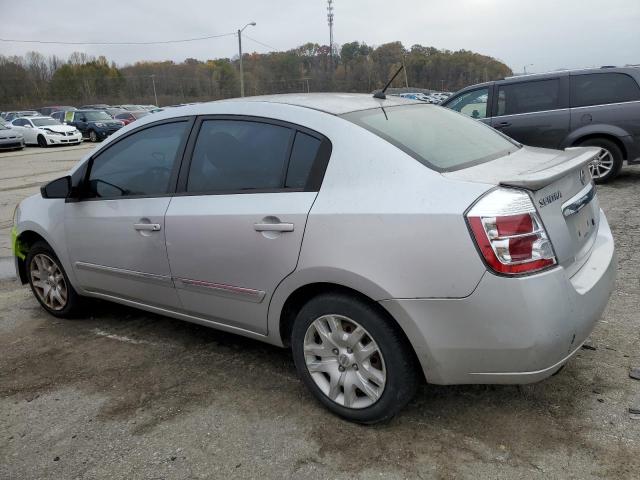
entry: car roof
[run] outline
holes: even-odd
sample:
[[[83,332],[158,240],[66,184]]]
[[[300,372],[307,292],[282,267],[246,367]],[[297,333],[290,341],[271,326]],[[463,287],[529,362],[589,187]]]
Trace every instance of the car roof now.
[[[389,107],[398,105],[417,104],[424,104],[424,102],[388,95],[386,99],[376,99],[370,94],[340,93],[306,93],[302,94],[283,94],[248,97],[223,100],[220,102],[255,102],[276,103],[302,107],[316,110],[335,115],[340,115],[356,111],[364,110],[382,107]]]
[[[501,80],[506,80],[510,81],[519,80],[526,80],[538,78],[555,77],[563,75],[570,75],[592,73],[631,73],[636,74],[640,73],[640,68],[636,67],[626,67],[604,66],[603,67],[575,69],[567,69],[521,75],[507,77]]]
[[[623,73],[630,74],[640,81],[640,68],[636,66],[618,67],[611,67],[607,66],[606,67],[560,70],[547,72],[510,76],[498,80],[474,84],[465,87],[457,91],[442,103],[446,104],[448,99],[453,97],[457,94],[484,87],[489,87],[495,84],[516,83],[539,79],[563,77],[565,76],[592,73]]]

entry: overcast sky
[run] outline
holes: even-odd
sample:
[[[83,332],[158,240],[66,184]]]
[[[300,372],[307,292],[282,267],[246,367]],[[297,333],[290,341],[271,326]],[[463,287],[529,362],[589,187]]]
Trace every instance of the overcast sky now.
[[[356,40],[372,45],[399,40],[407,47],[417,43],[443,49],[467,49],[498,58],[518,73],[527,64],[527,70],[538,71],[589,66],[640,64],[640,0],[335,0],[335,42],[340,44]],[[232,32],[252,21],[258,23],[244,32],[249,36],[282,51],[309,41],[327,44],[329,35],[326,17],[326,0],[118,0],[91,2],[72,0],[0,0],[0,38],[67,41],[149,41],[177,39]],[[30,50],[67,57],[73,51],[83,51],[92,55],[104,55],[122,65],[140,60],[183,60],[188,57],[203,59],[237,55],[237,39],[233,36],[190,43],[156,46],[67,46],[0,42],[0,55],[23,54]],[[244,37],[244,51],[266,52],[271,49]]]

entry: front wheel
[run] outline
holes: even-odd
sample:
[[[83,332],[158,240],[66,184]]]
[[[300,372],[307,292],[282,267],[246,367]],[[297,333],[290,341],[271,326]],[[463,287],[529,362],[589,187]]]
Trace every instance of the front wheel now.
[[[46,242],[37,242],[30,248],[26,258],[27,273],[30,286],[37,300],[48,313],[57,317],[67,318],[72,317],[81,311],[81,298],[72,286],[60,261]]]
[[[40,148],[47,148],[48,146],[46,139],[41,135],[40,134],[37,138],[37,142]]]
[[[98,142],[98,137],[95,131],[94,130],[90,130],[89,133],[89,137],[90,141],[94,143]]]
[[[372,305],[357,298],[337,293],[328,293],[313,298],[303,307],[297,316],[292,331],[292,346],[294,362],[301,379],[319,401],[332,412],[348,420],[360,423],[371,424],[389,420],[401,410],[412,398],[416,390],[418,382],[416,363],[407,341],[395,325],[382,313]]]

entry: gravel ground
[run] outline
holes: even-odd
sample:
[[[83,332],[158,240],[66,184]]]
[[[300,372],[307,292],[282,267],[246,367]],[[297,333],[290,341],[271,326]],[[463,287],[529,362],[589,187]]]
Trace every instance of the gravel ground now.
[[[541,383],[527,386],[424,386],[406,410],[389,424],[372,427],[355,426],[332,416],[312,399],[297,379],[289,352],[233,335],[107,303],[96,303],[90,317],[71,321],[56,320],[44,313],[28,290],[9,278],[0,283],[0,479],[81,479],[310,478],[505,478],[592,478],[637,479],[640,468],[640,419],[629,414],[629,406],[640,407],[640,381],[629,379],[629,368],[640,364],[640,168],[625,168],[616,183],[599,188],[599,196],[616,237],[619,261],[618,284],[607,309],[589,341],[593,349],[583,349],[560,374]],[[37,190],[39,184],[62,173],[87,150],[83,147],[51,150],[28,149],[22,154],[0,154],[0,256],[8,256],[8,235],[14,203]]]

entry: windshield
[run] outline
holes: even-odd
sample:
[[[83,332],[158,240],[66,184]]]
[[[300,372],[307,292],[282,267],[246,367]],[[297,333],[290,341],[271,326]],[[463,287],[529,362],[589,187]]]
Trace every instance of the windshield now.
[[[84,115],[89,122],[94,121],[107,120],[111,120],[112,118],[109,114],[103,111],[91,111],[87,112],[84,112]]]
[[[40,119],[35,119],[31,120],[33,124],[37,127],[53,125],[61,125],[59,124],[61,123],[54,119],[50,118],[38,118]]]
[[[378,135],[427,166],[438,171],[448,171],[460,169],[509,154],[517,150],[519,146],[486,125],[445,108],[431,105],[423,105],[417,104],[371,109],[344,114],[344,118]]]

